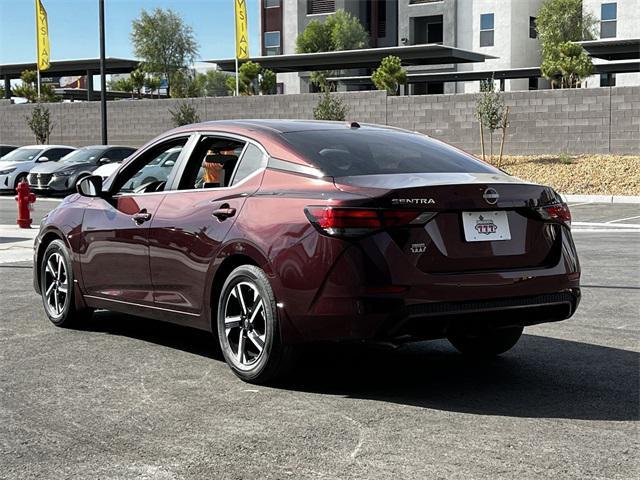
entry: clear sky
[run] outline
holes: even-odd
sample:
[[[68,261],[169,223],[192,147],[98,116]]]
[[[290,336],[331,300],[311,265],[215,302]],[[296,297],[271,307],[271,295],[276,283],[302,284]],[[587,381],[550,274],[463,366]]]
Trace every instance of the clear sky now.
[[[105,0],[106,56],[135,59],[129,36],[132,20],[138,17],[142,9],[151,10],[157,7],[170,8],[179,13],[187,24],[191,26],[200,47],[199,59],[233,58],[234,52],[233,0]],[[95,58],[99,57],[98,0],[41,0],[48,14],[52,61],[66,59]],[[0,64],[30,62],[35,62],[35,0],[0,0]],[[259,55],[258,0],[247,0],[250,41],[250,56]]]

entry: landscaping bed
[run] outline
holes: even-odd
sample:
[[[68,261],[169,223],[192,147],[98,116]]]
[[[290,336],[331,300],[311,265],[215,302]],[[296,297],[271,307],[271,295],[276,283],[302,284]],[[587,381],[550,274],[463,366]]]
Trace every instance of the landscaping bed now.
[[[558,193],[569,194],[596,195],[640,195],[640,156],[632,155],[565,155],[516,156],[503,157],[502,169],[512,175],[528,181],[552,186]],[[497,156],[492,163],[497,164]]]

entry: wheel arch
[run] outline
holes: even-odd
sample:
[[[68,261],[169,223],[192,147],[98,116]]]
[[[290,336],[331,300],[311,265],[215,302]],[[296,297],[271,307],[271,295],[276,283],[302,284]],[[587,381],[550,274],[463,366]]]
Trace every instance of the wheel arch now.
[[[36,254],[35,263],[36,273],[35,278],[37,282],[38,291],[40,291],[41,286],[40,271],[44,254],[49,244],[55,240],[59,240],[63,241],[68,249],[70,248],[69,244],[66,238],[61,232],[56,229],[50,229],[40,238]]]

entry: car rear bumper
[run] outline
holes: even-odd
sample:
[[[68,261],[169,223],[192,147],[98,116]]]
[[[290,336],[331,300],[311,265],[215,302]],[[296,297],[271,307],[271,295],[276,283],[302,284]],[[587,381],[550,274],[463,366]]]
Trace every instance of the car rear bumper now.
[[[287,317],[300,336],[292,341],[375,340],[387,341],[410,337],[425,338],[442,338],[452,328],[524,326],[567,319],[575,312],[580,300],[580,267],[569,230],[563,233],[561,253],[553,265],[528,269],[498,270],[431,274],[421,271],[393,253],[394,246],[387,242],[372,239],[352,245],[335,261],[318,293],[305,311],[283,296]]]

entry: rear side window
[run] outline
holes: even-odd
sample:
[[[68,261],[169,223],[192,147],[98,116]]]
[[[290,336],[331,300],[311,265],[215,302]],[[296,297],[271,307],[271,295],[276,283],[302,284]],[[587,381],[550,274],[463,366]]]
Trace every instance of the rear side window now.
[[[264,155],[260,149],[252,144],[248,144],[242,157],[241,157],[232,182],[232,185],[236,185],[244,179],[254,173],[264,165],[265,161]]]
[[[323,130],[291,132],[282,134],[283,138],[299,153],[312,163],[326,175],[335,177],[365,175],[415,173],[495,173],[497,170],[472,156],[440,142],[418,134],[384,130],[360,130],[351,129],[347,130]]]

